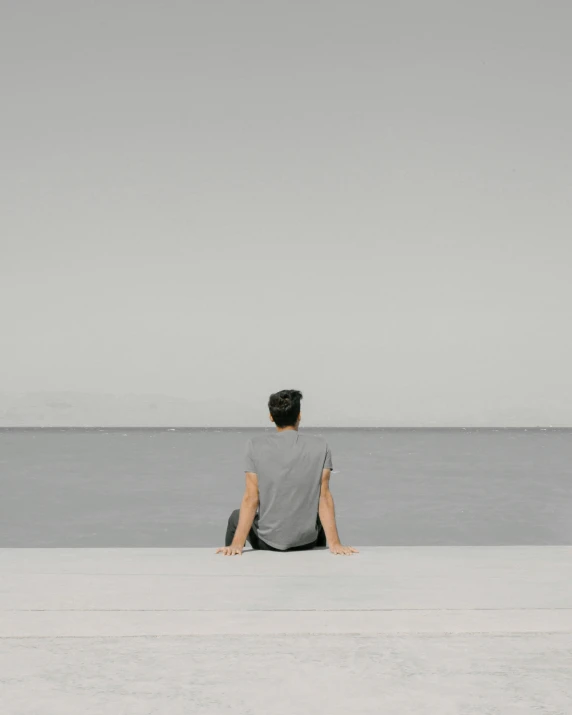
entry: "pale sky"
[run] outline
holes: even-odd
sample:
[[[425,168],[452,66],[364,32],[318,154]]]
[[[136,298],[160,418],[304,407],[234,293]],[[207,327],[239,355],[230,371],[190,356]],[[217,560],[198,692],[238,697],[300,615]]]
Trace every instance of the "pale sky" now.
[[[0,174],[0,391],[68,391],[172,395],[198,401],[226,399],[265,411],[269,393],[285,388],[301,389],[306,420],[315,424],[505,425],[532,424],[572,425],[572,280],[572,41],[572,3],[562,1],[413,2],[255,1],[32,1],[3,3],[0,12],[0,79],[2,90]]]

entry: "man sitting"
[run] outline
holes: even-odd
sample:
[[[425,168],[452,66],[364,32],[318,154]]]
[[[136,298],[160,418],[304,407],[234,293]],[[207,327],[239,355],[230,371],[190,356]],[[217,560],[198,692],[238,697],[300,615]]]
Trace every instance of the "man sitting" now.
[[[319,435],[300,434],[298,430],[301,418],[300,405],[302,393],[296,390],[283,390],[271,395],[269,399],[270,420],[276,425],[276,433],[257,435],[247,441],[244,457],[246,488],[240,510],[233,511],[228,521],[225,546],[216,550],[226,555],[241,555],[246,541],[250,543],[253,549],[284,552],[310,549],[328,544],[332,553],[347,555],[358,552],[355,548],[342,546],[337,532],[333,497],[329,488],[332,459],[330,449],[325,439]]]

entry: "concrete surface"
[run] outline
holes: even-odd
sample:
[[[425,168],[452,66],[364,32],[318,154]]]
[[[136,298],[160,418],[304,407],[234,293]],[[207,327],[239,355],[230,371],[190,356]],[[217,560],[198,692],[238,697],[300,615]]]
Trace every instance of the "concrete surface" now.
[[[0,657],[1,713],[5,715],[192,715],[196,713],[240,713],[246,715],[346,714],[473,715],[540,713],[572,714],[572,547],[363,547],[353,556],[334,556],[327,550],[281,554],[246,550],[242,557],[225,557],[211,549],[0,549]]]

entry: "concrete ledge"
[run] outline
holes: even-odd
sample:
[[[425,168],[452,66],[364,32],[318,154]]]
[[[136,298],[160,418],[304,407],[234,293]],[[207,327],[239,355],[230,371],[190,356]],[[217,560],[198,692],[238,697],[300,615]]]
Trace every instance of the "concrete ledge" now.
[[[399,610],[361,612],[341,611],[317,612],[289,611],[251,612],[231,611],[135,612],[131,611],[93,612],[31,612],[21,611],[0,613],[0,638],[135,637],[238,635],[337,634],[381,635],[386,634],[495,634],[572,633],[572,609],[560,610],[492,610],[488,611],[438,610],[405,611]]]
[[[213,549],[2,549],[0,553],[0,637],[192,635],[290,633],[536,633],[540,632],[567,633],[572,631],[572,547],[459,547],[382,548],[368,547],[351,556],[333,556],[328,549],[284,554],[246,550],[242,557],[217,555]]]
[[[364,548],[353,556],[336,557],[327,550],[281,554],[245,551],[242,557],[225,557],[210,549],[4,549],[0,551],[0,686],[4,710],[11,715],[187,715],[191,713],[274,715],[325,711],[331,715],[428,715],[513,715],[539,711],[561,715],[572,712],[572,547],[466,547]]]
[[[341,572],[365,575],[384,573],[414,573],[424,576],[453,575],[461,569],[465,572],[493,576],[530,572],[531,563],[538,572],[537,582],[554,573],[555,568],[572,569],[572,546],[425,546],[381,547],[361,546],[358,554],[347,556],[334,556],[327,548],[303,552],[278,553],[255,551],[247,547],[241,557],[223,557],[214,548],[0,548],[0,574],[23,574],[28,573],[134,575],[243,575],[288,576],[293,575],[316,576],[336,574]]]
[[[281,554],[265,552],[247,552],[241,556],[224,556],[211,549],[154,550],[147,554],[136,549],[94,550],[47,550],[8,549],[0,553],[0,610],[37,611],[241,611],[444,610],[471,611],[477,609],[507,610],[556,609],[572,608],[572,549],[568,547],[527,548],[391,548],[369,548],[350,556],[335,556],[327,550]]]

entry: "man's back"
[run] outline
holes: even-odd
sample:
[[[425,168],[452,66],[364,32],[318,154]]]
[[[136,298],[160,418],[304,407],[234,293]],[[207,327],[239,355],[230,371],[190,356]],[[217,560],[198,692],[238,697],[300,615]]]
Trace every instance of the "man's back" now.
[[[321,436],[304,434],[294,429],[274,432],[255,436],[248,441],[245,450],[244,471],[257,473],[260,499],[258,530],[259,537],[267,544],[281,550],[304,545],[315,541],[318,535],[317,522],[322,473],[323,469],[332,469],[331,452],[325,439]]]

